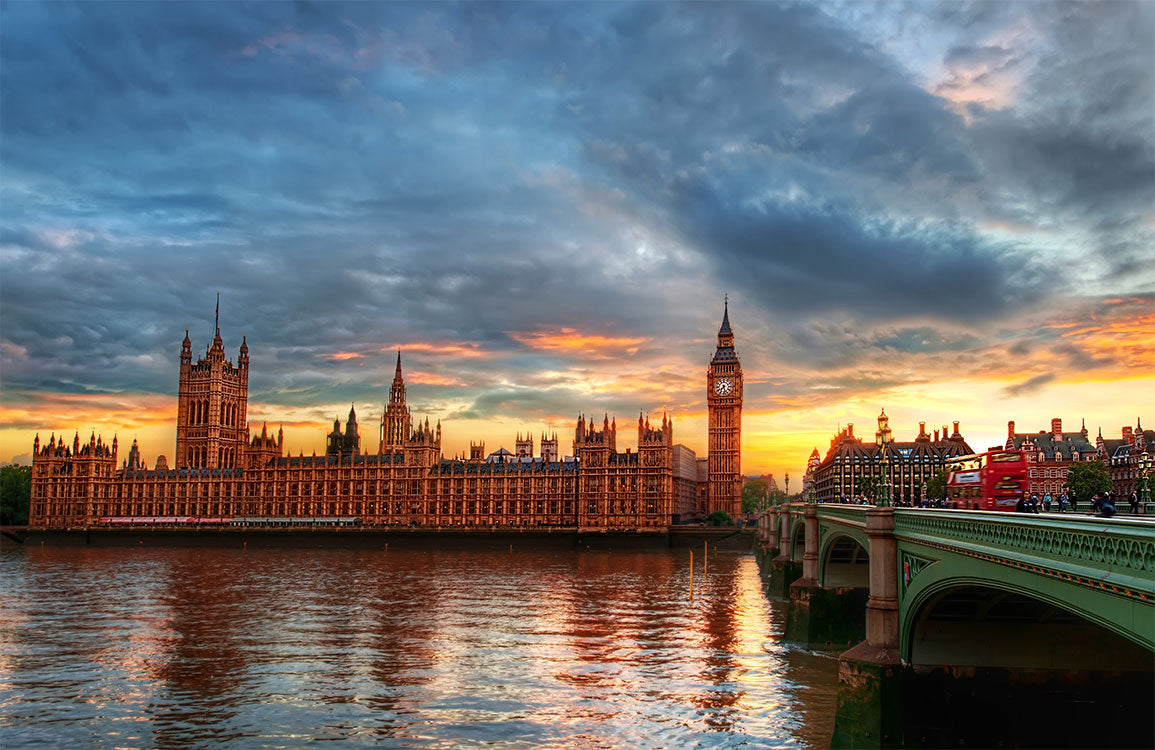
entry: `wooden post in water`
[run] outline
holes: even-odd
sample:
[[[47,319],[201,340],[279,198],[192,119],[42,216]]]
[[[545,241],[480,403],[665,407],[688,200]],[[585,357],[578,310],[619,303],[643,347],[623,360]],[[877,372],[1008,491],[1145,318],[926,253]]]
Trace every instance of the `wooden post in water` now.
[[[691,602],[693,599],[693,567],[694,569],[693,560],[693,552],[691,549],[690,554],[690,566],[689,589],[689,598]]]
[[[708,573],[708,541],[704,542],[703,561],[703,579],[704,581]]]

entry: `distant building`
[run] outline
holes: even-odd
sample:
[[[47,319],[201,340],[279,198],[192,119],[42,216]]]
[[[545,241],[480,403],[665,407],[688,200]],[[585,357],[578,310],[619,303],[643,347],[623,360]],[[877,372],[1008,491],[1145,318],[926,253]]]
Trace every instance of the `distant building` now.
[[[877,420],[878,426],[874,443],[867,444],[854,435],[852,423],[832,437],[827,455],[816,465],[812,464],[818,449],[811,454],[809,473],[811,478],[805,489],[814,486],[816,499],[823,502],[836,502],[843,496],[852,496],[860,492],[861,480],[865,476],[883,477],[890,484],[892,501],[896,504],[919,504],[923,498],[923,486],[951,458],[973,452],[959,432],[959,422],[954,422],[953,432],[948,436],[947,426],[934,431],[933,439],[926,431],[925,422],[920,422],[919,433],[913,441],[897,442],[893,440],[888,418],[883,409]]]
[[[809,501],[812,487],[814,487],[815,475],[817,470],[821,463],[821,458],[817,448],[815,447],[809,457],[807,463],[807,467],[803,477],[801,492],[801,498],[805,501]]]
[[[697,502],[697,510],[696,514],[698,518],[705,519],[709,512],[709,461],[708,457],[697,457],[697,481],[698,485]]]
[[[1104,439],[1100,428],[1096,443],[1096,456],[1108,465],[1114,491],[1125,498],[1137,491],[1137,483],[1144,471],[1151,471],[1155,463],[1155,430],[1142,430],[1141,421],[1137,419],[1135,428],[1128,426],[1121,427],[1121,439]]]
[[[699,460],[693,450],[682,444],[673,445],[673,475],[674,487],[673,514],[675,523],[683,523],[694,520],[702,520],[704,516],[699,509],[699,496],[706,487],[706,481],[699,479]]]
[[[355,456],[360,454],[360,437],[354,408],[351,404],[345,432],[342,433],[339,419],[334,420],[333,431],[328,434],[326,455],[333,456]]]
[[[1055,498],[1065,489],[1068,471],[1071,464],[1078,461],[1092,461],[1099,458],[1098,448],[1088,440],[1088,432],[1084,420],[1081,430],[1077,432],[1063,432],[1061,418],[1052,418],[1050,431],[1040,431],[1036,433],[1015,433],[1015,421],[1008,421],[1008,435],[1004,448],[1024,451],[1028,466],[1028,492],[1042,497],[1049,492]],[[1090,498],[1078,498],[1084,502]]]

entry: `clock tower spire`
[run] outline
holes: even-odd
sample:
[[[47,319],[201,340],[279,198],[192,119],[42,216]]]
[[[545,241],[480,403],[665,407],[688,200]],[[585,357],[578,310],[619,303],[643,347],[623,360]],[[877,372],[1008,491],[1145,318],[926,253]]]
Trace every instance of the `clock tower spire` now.
[[[742,479],[740,465],[741,441],[741,415],[743,392],[742,370],[734,345],[734,339],[728,316],[728,295],[724,301],[724,314],[718,333],[718,344],[707,370],[708,438],[708,512],[722,510],[736,520],[740,514]]]

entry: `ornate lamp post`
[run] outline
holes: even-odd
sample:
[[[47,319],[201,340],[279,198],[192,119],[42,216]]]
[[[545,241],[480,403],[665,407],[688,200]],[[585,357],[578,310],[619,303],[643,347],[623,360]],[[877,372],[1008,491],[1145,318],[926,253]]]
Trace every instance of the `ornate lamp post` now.
[[[882,475],[881,480],[881,486],[877,494],[876,505],[879,507],[887,507],[891,505],[891,489],[890,480],[888,474],[889,463],[887,454],[884,446],[882,456],[881,469]]]
[[[1143,453],[1140,457],[1140,467],[1141,465],[1140,479],[1142,488],[1140,492],[1140,502],[1144,504],[1151,501],[1150,481],[1152,465],[1152,458],[1150,453]],[[1143,510],[1146,511],[1145,504]]]

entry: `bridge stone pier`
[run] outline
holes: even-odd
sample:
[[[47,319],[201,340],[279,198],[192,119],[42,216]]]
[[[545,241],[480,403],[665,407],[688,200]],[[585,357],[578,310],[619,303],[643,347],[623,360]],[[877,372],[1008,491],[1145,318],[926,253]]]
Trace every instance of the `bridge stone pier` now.
[[[818,504],[794,504],[769,510],[759,524],[768,593],[789,599],[785,638],[815,649],[853,646],[842,653],[833,747],[974,746],[1155,747],[1151,707],[1155,702],[1155,521],[1128,519]]]

